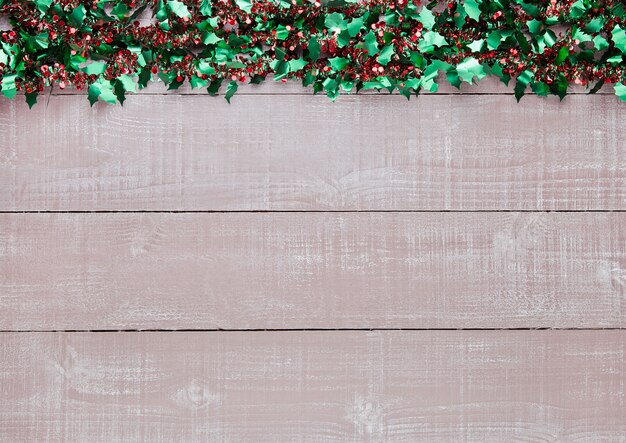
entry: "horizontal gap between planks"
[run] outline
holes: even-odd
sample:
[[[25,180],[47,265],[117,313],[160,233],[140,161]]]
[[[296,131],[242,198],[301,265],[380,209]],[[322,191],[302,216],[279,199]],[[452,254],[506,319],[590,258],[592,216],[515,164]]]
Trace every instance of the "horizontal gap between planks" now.
[[[214,328],[206,329],[183,328],[129,329],[71,329],[21,330],[0,330],[0,333],[128,333],[173,332],[360,332],[395,331],[421,332],[419,331],[477,331],[617,331],[626,330],[626,328],[620,327],[598,327],[594,328],[584,327],[580,328],[572,327],[530,327],[508,328],[490,328],[485,328],[270,328],[266,329],[244,328],[240,329],[234,328]]]
[[[344,213],[625,213],[626,209],[600,209],[578,210],[515,210],[517,209],[495,210],[488,209],[482,210],[380,210],[375,209],[373,210],[46,210],[0,211],[0,214],[111,214],[120,213],[129,214],[136,213],[159,214],[200,214],[204,213],[208,214],[249,213],[261,213],[265,214],[278,213],[335,213],[339,214]]]
[[[509,92],[438,92],[436,93],[424,93],[417,96],[412,94],[411,97],[415,97],[426,96],[430,97],[443,96],[509,96],[513,97],[515,93]],[[305,96],[327,98],[322,94],[304,93],[276,92],[238,92],[235,97],[249,96]],[[211,96],[207,93],[192,93],[188,92],[178,93],[167,93],[163,92],[159,93],[142,92],[142,93],[131,94],[131,96],[166,96],[189,97],[223,97],[223,94],[218,94]],[[356,94],[340,94],[339,97],[381,97],[394,96],[403,97],[401,94],[395,93],[390,94],[380,93]],[[584,95],[611,96],[616,95],[612,92],[599,92],[595,94],[591,94],[584,92],[573,92],[567,94],[567,96],[580,95]],[[87,97],[87,95],[82,93],[54,93],[50,96],[59,97],[68,97],[83,96]],[[529,93],[524,95],[530,96],[534,94]],[[43,98],[48,97],[48,95],[40,97]]]

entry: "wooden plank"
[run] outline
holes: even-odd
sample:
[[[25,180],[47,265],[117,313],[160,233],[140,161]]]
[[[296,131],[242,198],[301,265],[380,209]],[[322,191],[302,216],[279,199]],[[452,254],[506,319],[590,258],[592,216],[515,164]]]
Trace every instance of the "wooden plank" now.
[[[623,442],[626,431],[626,404],[624,399],[626,331],[389,331],[381,332],[145,333],[93,334],[61,333],[53,334],[13,333],[0,336],[0,385],[4,396],[0,409],[0,442],[122,443],[221,442],[442,442]]]
[[[2,214],[0,222],[0,330],[166,329],[315,328],[459,328],[626,327],[626,217],[619,213],[219,213],[206,214],[65,213],[59,214]]]
[[[529,210],[626,210],[626,109],[612,96],[569,97],[563,102],[527,97],[519,104],[505,96],[424,96],[410,102],[399,96],[343,96],[333,105],[323,96],[252,96],[237,97],[230,106],[223,100],[200,96],[136,96],[122,108],[96,105],[92,110],[81,96],[52,96],[49,106],[41,105],[29,111],[24,103],[0,101],[0,175],[0,211],[43,210]]]

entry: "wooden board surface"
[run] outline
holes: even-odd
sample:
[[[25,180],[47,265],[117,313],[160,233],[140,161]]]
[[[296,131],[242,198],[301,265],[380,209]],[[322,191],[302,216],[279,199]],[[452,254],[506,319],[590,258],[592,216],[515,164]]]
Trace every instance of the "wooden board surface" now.
[[[25,104],[0,100],[0,211],[126,210],[626,210],[626,108],[613,96],[572,96],[563,101],[526,97],[519,105],[510,97],[482,95],[423,96],[410,102],[399,96],[345,96],[333,104],[321,96],[239,96],[231,106],[218,97],[178,96],[133,96],[123,107],[97,106],[90,110],[84,96],[56,96],[29,112]]]
[[[0,413],[0,442],[130,443],[283,442],[393,442],[404,443],[495,442],[623,442],[626,435],[626,405],[624,397],[626,331],[530,331],[310,332],[214,333],[60,333],[0,334],[0,389],[3,398]]]
[[[180,329],[387,328],[503,328],[626,327],[626,218],[620,213],[320,213],[104,214],[0,214],[0,329],[26,330],[164,328]]]
[[[405,443],[500,442],[626,443],[626,213],[626,198],[626,109],[605,87],[598,96],[573,95],[562,102],[526,97],[517,105],[508,89],[491,78],[477,86],[411,99],[382,95],[341,96],[335,104],[294,84],[243,88],[230,105],[186,89],[174,92],[153,86],[119,107],[88,107],[85,95],[59,91],[29,112],[23,103],[0,100],[0,213],[0,271],[0,331],[0,384],[0,443],[391,442]],[[68,332],[68,330],[211,329],[191,332]],[[311,330],[315,329],[419,329],[397,331]],[[250,329],[299,329],[295,331],[254,331]]]

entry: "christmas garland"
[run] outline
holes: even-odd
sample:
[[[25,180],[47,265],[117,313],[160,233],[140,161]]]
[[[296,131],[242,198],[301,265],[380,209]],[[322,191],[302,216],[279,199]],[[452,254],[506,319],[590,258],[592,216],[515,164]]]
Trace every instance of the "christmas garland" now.
[[[296,79],[335,100],[339,93],[369,89],[396,91],[407,97],[422,90],[436,91],[439,74],[444,73],[449,83],[458,88],[462,82],[472,83],[493,74],[507,84],[513,80],[518,101],[528,89],[540,96],[553,94],[563,98],[571,84],[584,85],[594,94],[605,84],[612,84],[617,95],[626,101],[626,7],[623,0],[548,0],[467,0],[422,4],[417,0],[110,0],[0,0],[1,38],[0,63],[1,94],[11,99],[21,90],[31,107],[46,87],[64,89],[70,86],[88,91],[88,101],[124,102],[126,94],[147,86],[150,81],[161,81],[174,90],[188,80],[193,88],[206,88],[213,96],[225,84],[225,97],[229,101],[241,83],[260,83],[269,76],[278,82]]]

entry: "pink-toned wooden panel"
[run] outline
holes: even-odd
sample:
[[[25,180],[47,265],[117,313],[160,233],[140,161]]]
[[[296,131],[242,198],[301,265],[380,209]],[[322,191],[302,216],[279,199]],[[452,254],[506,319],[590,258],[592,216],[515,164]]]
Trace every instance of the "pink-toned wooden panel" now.
[[[626,331],[549,331],[327,332],[195,333],[15,333],[0,335],[0,389],[3,397],[0,412],[0,442],[95,443],[320,442],[446,442],[623,442],[626,434],[626,404],[624,399]]]
[[[89,214],[2,214],[0,223],[0,329],[25,330],[163,328],[173,329],[312,328],[405,328],[626,327],[626,218],[620,213],[259,213],[165,214],[93,213]]]
[[[613,96],[572,96],[563,101],[527,97],[518,105],[511,97],[475,95],[423,96],[410,102],[399,96],[343,96],[334,105],[321,96],[240,96],[230,107],[224,100],[201,96],[135,96],[122,107],[88,106],[84,96],[57,96],[29,111],[24,103],[0,100],[0,210],[339,210],[405,210],[626,209],[626,108]]]

